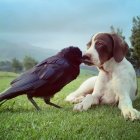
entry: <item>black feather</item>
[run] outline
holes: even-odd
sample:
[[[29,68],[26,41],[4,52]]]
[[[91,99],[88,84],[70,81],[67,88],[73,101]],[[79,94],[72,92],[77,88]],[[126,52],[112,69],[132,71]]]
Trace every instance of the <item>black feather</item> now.
[[[75,47],[69,47],[64,49],[56,55],[53,56],[47,59],[36,65],[36,66],[29,70],[24,73],[11,82],[11,87],[6,91],[2,94],[0,94],[0,101],[8,100],[20,95],[24,94],[28,94],[27,95],[29,99],[34,105],[37,109],[39,108],[32,98],[35,97],[40,97],[44,99],[45,99],[46,103],[53,105],[50,101],[50,98],[54,96],[53,95],[59,91],[67,84],[76,78],[79,74],[79,70],[82,58],[82,53],[79,48]],[[54,105],[54,106],[58,106],[56,105]]]

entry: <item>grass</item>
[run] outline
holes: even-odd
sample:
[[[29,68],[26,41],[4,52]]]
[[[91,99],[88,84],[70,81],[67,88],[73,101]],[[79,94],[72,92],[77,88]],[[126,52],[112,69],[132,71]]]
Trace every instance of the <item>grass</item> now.
[[[86,79],[92,75],[85,72],[87,71],[82,71],[79,77],[74,81],[61,90],[53,99],[53,102],[63,107],[62,109],[58,109],[51,107],[47,105],[40,99],[35,99],[42,110],[43,111],[37,112],[30,102],[27,100],[26,96],[20,96],[12,100],[8,101],[0,107],[0,140],[121,140],[136,140],[140,139],[140,121],[133,122],[124,120],[124,119],[121,115],[120,110],[116,107],[104,105],[105,106],[97,106],[92,108],[85,112],[81,112],[77,113],[72,111],[73,105],[65,102],[64,99],[66,95],[73,91]],[[0,72],[0,92],[5,89],[9,85],[10,81],[16,77],[16,74],[10,73],[4,73]],[[140,97],[134,102],[134,107],[140,111]],[[138,82],[140,88],[140,78]],[[138,94],[140,95],[140,89]]]

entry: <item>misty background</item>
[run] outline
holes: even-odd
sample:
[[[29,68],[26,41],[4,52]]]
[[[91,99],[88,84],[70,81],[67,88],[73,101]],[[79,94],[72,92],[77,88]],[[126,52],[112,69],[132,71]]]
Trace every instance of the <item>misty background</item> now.
[[[24,55],[29,55],[34,57],[39,61],[45,58],[54,54],[61,49],[70,45],[77,46],[84,51],[86,50],[86,43],[88,42],[92,35],[98,32],[110,32],[110,26],[113,25],[114,27],[122,29],[124,34],[126,38],[127,43],[131,46],[129,39],[131,34],[132,22],[132,18],[137,15],[140,11],[140,1],[138,0],[131,1],[127,0],[65,0],[0,0],[0,60],[11,59],[15,57],[19,59],[23,59]]]

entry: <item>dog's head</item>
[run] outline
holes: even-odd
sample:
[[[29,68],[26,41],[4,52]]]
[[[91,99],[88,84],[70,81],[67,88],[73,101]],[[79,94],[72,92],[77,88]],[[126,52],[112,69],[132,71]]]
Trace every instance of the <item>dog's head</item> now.
[[[60,53],[59,54],[64,56],[68,61],[74,64],[80,65],[82,61],[82,54],[81,50],[77,47],[69,46],[71,47],[69,47],[62,49]]]
[[[118,63],[122,61],[126,54],[128,49],[128,46],[126,42],[120,38],[117,34],[103,33],[98,33],[92,37],[90,41],[87,45],[87,50],[83,56],[84,62],[85,64],[90,65],[95,65],[99,67],[102,65],[111,58],[113,57],[114,58],[117,63],[118,61]]]

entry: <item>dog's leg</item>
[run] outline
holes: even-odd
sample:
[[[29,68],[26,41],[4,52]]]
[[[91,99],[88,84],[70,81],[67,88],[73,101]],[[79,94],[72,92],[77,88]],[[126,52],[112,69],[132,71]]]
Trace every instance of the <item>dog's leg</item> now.
[[[86,80],[86,81],[82,83],[80,87],[75,91],[67,96],[65,100],[72,103],[77,103],[82,101],[84,97],[88,94],[91,94],[93,91],[96,79],[97,79],[97,76],[90,78]]]
[[[95,94],[97,93],[92,93],[94,94],[89,94],[84,98],[82,102],[75,105],[73,109],[75,111],[85,111],[89,109],[92,105],[97,105],[101,102],[100,101],[97,95]]]
[[[121,110],[123,115],[125,119],[129,119],[133,121],[134,120],[140,119],[140,112],[133,108],[131,99],[130,98],[128,94],[126,94],[124,95],[119,97],[119,102],[118,106],[120,110]]]

